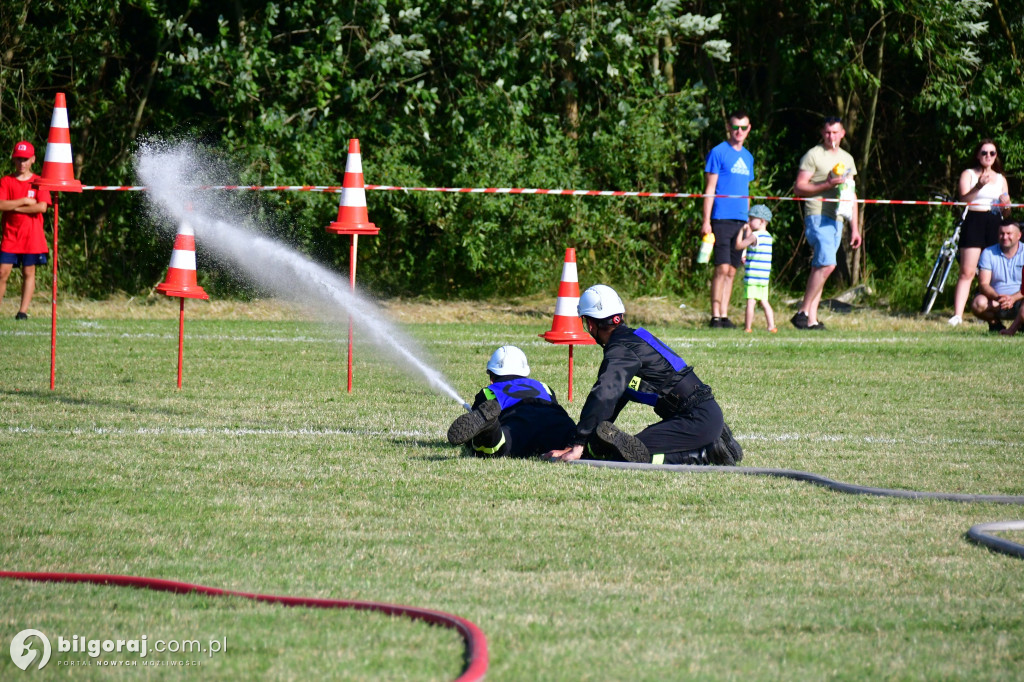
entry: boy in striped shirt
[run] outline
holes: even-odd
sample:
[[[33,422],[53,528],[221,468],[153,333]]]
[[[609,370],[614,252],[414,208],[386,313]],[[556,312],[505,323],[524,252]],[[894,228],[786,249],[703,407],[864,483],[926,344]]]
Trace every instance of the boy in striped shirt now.
[[[774,319],[774,312],[768,301],[769,279],[771,267],[773,238],[766,230],[768,222],[772,219],[772,212],[765,205],[755,205],[748,210],[749,221],[736,236],[735,246],[737,250],[747,249],[746,255],[744,280],[747,300],[745,319],[745,332],[751,333],[757,301],[760,301],[765,313],[768,329],[772,333],[777,332]]]

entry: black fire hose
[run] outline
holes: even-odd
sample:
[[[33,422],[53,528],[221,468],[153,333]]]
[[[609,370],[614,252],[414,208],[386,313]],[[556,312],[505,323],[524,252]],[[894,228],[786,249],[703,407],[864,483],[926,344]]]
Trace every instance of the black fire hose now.
[[[970,528],[967,533],[967,537],[976,543],[984,545],[993,550],[1005,553],[1020,558],[1024,558],[1024,545],[988,534],[986,531],[998,532],[1003,531],[1024,530],[1024,520],[1016,520],[1014,521],[1001,521],[978,524]]]
[[[661,465],[579,459],[570,463],[600,468],[650,470],[680,473],[709,473],[753,475],[793,479],[829,488],[841,493],[915,499],[930,499],[974,503],[991,503],[1024,505],[1024,496],[949,493],[880,488],[851,484],[833,480],[823,476],[805,471],[775,468],[702,466],[694,465]],[[968,539],[997,551],[1024,559],[1024,545],[987,534],[986,531],[996,532],[1003,531],[1024,530],[1024,520],[1018,521],[1000,521],[975,525],[966,534]]]

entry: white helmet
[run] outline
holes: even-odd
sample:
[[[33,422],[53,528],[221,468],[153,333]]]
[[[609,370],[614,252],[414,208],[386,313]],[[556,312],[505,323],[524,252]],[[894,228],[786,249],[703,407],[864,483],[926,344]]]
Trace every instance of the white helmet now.
[[[625,309],[620,297],[610,286],[599,284],[589,287],[581,296],[578,305],[578,315],[600,320],[619,314],[625,314]]]
[[[505,376],[512,375],[525,377],[530,375],[530,370],[527,359],[523,351],[516,346],[506,345],[495,350],[487,364],[487,370],[498,376]]]

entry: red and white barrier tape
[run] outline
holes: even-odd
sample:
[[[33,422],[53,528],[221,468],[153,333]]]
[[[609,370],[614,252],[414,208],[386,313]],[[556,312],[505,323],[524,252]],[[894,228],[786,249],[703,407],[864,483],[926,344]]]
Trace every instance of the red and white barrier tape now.
[[[762,195],[706,195],[699,193],[653,192],[633,191],[524,188],[462,188],[371,185],[363,187],[367,190],[472,194],[515,194],[569,196],[590,196],[703,199],[709,196],[718,199],[748,199],[758,201],[804,201],[813,200],[839,203],[840,199],[816,197],[812,198]],[[341,193],[343,186],[276,186],[211,185],[195,187],[199,190],[258,191],[287,191],[333,193]],[[934,200],[858,199],[856,203],[882,205],[966,206],[966,202]],[[147,191],[145,186],[83,186],[82,190],[113,191]],[[1024,203],[994,204],[995,207],[1024,208]]]

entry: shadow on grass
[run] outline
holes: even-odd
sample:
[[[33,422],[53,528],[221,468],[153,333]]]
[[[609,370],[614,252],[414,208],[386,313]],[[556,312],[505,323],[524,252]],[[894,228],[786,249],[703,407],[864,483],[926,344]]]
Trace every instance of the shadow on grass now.
[[[548,464],[540,455],[525,457],[499,457],[479,455],[475,454],[464,448],[456,448],[450,445],[445,441],[434,441],[433,447],[439,447],[448,448],[451,450],[450,454],[433,454],[414,457],[415,459],[425,461],[445,461],[452,462],[464,459],[491,460],[508,460],[533,461]],[[414,441],[403,441],[395,440],[394,442],[398,444],[408,444]],[[424,446],[430,446],[431,441],[418,441]]]
[[[422,461],[445,461],[452,462],[464,459],[496,459],[496,458],[477,455],[471,452],[467,447],[459,446],[452,446],[446,439],[424,439],[402,438],[391,438],[394,444],[400,446],[411,446],[434,449],[441,449],[448,452],[441,454],[427,454],[413,457]]]
[[[143,407],[137,404],[114,400],[75,398],[55,393],[53,391],[37,389],[23,390],[0,389],[0,396],[21,396],[68,405],[82,407],[95,407],[108,408],[132,413],[141,412],[179,417],[190,416],[188,412],[163,408],[151,408]]]
[[[460,455],[460,450],[455,448],[444,439],[425,439],[401,437],[394,437],[390,439],[394,445],[407,447],[412,446],[420,448],[442,449],[451,450],[452,455],[434,455],[422,457],[418,457],[418,459],[426,459],[445,460],[458,458]]]

